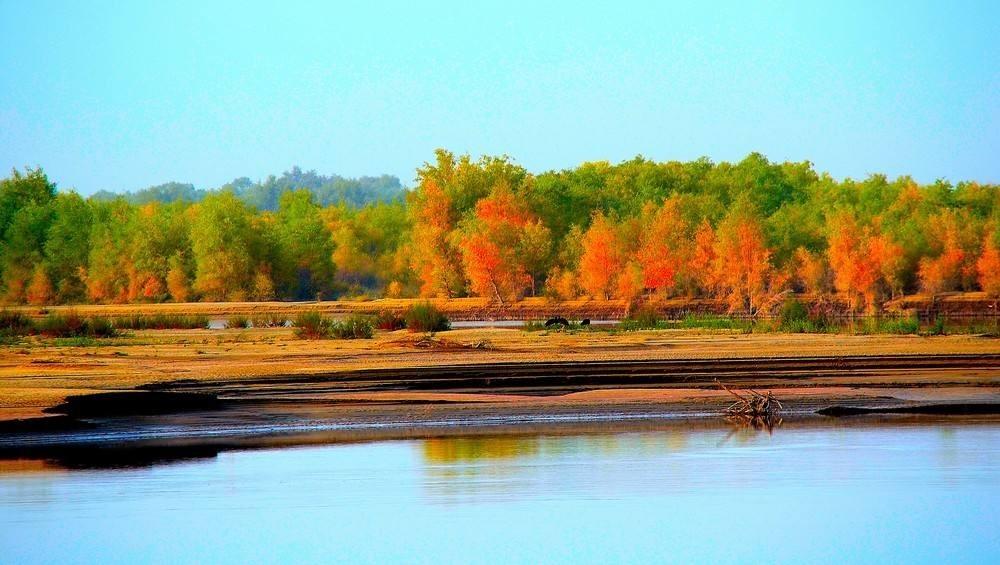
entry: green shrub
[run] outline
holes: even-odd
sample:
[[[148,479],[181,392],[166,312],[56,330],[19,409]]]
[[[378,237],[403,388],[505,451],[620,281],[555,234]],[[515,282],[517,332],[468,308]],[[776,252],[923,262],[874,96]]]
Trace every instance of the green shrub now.
[[[374,331],[374,327],[371,319],[366,316],[354,315],[340,321],[334,322],[330,327],[330,334],[337,339],[369,339],[373,337]]]
[[[406,322],[404,318],[396,312],[385,310],[381,310],[376,313],[373,323],[375,327],[380,330],[387,331],[393,331],[406,328]]]
[[[105,317],[96,317],[88,319],[89,327],[89,335],[93,337],[102,338],[108,338],[117,336],[118,334],[111,320]]]
[[[251,324],[250,320],[247,316],[243,315],[233,315],[226,321],[225,328],[228,329],[244,329],[249,328]]]
[[[404,318],[407,328],[412,332],[432,332],[449,330],[451,326],[448,318],[429,302],[424,302],[413,305],[405,314]]]
[[[783,303],[778,315],[778,319],[781,326],[785,326],[802,323],[809,320],[809,313],[806,307],[797,299],[792,298],[787,300]]]
[[[928,329],[926,333],[929,335],[939,336],[945,334],[945,321],[943,317],[937,316],[934,320]]]
[[[915,334],[919,333],[919,320],[914,316],[905,318],[869,318],[865,320],[859,329],[858,333],[865,334],[896,334],[900,335]]]
[[[804,304],[793,298],[785,301],[779,312],[774,329],[792,333],[823,333],[831,330],[831,324],[824,314],[811,314]]]
[[[299,338],[306,339],[322,339],[330,336],[333,322],[318,312],[311,311],[299,313],[294,320],[295,333]]]
[[[647,306],[639,309],[633,313],[619,324],[620,328],[626,331],[644,330],[651,329],[662,329],[668,327],[667,321],[663,320],[659,312],[653,308]]]
[[[702,315],[688,314],[679,322],[679,327],[686,329],[738,330],[745,332],[751,332],[754,328],[752,321],[725,316],[711,315]]]
[[[207,316],[187,315],[159,314],[153,315],[134,314],[132,315],[115,318],[113,322],[115,328],[122,330],[173,329],[204,329],[209,327],[209,320]]]

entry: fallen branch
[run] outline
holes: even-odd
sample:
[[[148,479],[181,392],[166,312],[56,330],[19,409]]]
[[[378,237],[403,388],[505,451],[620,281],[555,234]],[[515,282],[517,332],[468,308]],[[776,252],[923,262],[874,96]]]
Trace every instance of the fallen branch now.
[[[782,404],[773,395],[769,390],[763,394],[752,389],[747,389],[748,395],[740,394],[732,390],[717,380],[717,384],[724,390],[738,399],[725,410],[726,414],[732,416],[736,416],[761,417],[768,418],[777,416],[783,408]]]

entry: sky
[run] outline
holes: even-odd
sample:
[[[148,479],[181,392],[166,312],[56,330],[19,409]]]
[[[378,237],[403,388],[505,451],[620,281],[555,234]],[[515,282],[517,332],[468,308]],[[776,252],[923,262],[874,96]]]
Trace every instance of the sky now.
[[[1000,182],[1000,2],[705,2],[701,3],[469,2],[113,2],[0,0],[0,168],[42,166],[61,188],[81,191],[136,189],[169,181],[190,182],[200,188],[215,187],[243,175],[255,180],[296,166],[349,176],[393,174],[412,185],[415,170],[440,146],[461,154],[506,154],[533,172],[567,168],[592,160],[622,161],[640,154],[650,159],[735,161],[756,150],[776,161],[809,161],[838,178],[910,174],[923,183],[938,179]]]

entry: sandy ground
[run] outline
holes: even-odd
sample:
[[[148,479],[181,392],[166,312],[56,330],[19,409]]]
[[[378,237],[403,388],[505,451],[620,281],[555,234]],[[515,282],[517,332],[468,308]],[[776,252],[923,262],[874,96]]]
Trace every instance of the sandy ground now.
[[[973,336],[871,336],[772,334],[747,335],[719,332],[672,330],[627,333],[589,332],[526,332],[515,329],[465,329],[439,333],[431,341],[405,331],[379,332],[373,340],[299,340],[289,328],[270,329],[137,331],[125,337],[80,346],[54,340],[32,339],[23,345],[0,347],[0,420],[34,417],[73,394],[126,390],[163,383],[234,399],[291,402],[322,402],[326,410],[355,413],[450,410],[559,410],[688,406],[717,409],[729,399],[714,383],[715,378],[740,386],[767,388],[784,400],[810,408],[841,401],[867,400],[1000,402],[1000,356],[1000,340]],[[866,365],[851,360],[860,357],[880,361]],[[943,355],[974,356],[967,358],[937,358]],[[539,375],[528,370],[544,363]]]

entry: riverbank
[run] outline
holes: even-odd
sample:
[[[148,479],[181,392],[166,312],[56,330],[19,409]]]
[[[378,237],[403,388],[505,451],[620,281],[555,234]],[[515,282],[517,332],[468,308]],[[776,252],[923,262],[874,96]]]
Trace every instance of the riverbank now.
[[[300,340],[290,328],[217,330],[142,330],[109,340],[68,340],[32,338],[20,345],[4,348],[0,360],[0,421],[54,416],[53,408],[72,396],[142,391],[196,393],[219,399],[226,406],[208,419],[217,424],[245,425],[247,420],[386,424],[439,420],[568,417],[626,418],[641,415],[719,414],[732,398],[717,385],[771,390],[793,413],[807,413],[835,405],[875,408],[921,404],[1000,403],[1000,339],[974,336],[861,336],[826,334],[752,334],[699,330],[532,332],[500,328],[458,329],[429,337],[404,331],[378,332],[372,340]]]

